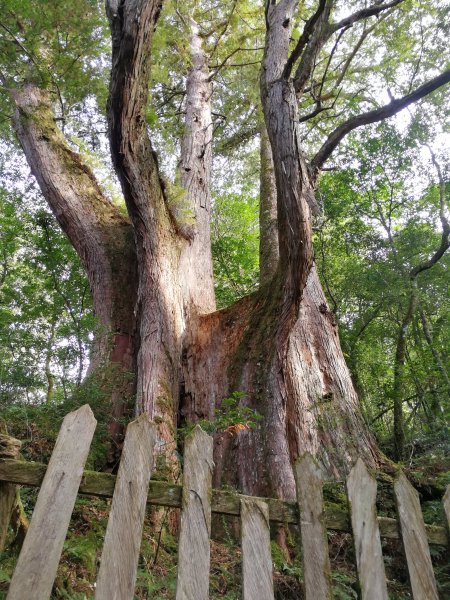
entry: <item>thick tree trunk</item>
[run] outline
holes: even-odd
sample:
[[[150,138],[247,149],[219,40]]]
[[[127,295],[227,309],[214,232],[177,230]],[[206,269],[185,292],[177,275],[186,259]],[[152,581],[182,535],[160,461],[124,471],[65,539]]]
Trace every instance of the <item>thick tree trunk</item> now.
[[[90,372],[94,373],[99,368],[113,369],[116,385],[111,400],[111,413],[110,432],[114,445],[120,446],[123,425],[119,422],[127,408],[126,404],[134,392],[134,384],[128,373],[135,373],[135,353],[136,349],[134,307],[136,294],[136,260],[132,229],[129,220],[121,215],[120,211],[105,198],[92,173],[77,154],[71,150],[55,122],[49,95],[30,84],[12,93],[17,109],[13,119],[15,130],[31,169],[37,180],[44,195],[63,230],[79,255],[88,275],[93,298],[93,306],[97,324]]]
[[[89,171],[69,148],[54,124],[47,96],[31,86],[16,94],[16,131],[43,192],[86,267],[94,296],[94,310],[105,329],[112,334],[112,351],[102,337],[97,348],[95,363],[102,357],[134,368],[138,411],[145,411],[158,422],[161,457],[166,457],[169,476],[176,470],[174,455],[176,415],[192,420],[203,417],[212,419],[223,398],[238,390],[247,393],[243,402],[257,410],[264,418],[257,427],[234,435],[218,434],[215,445],[215,486],[226,479],[247,493],[294,498],[293,461],[307,449],[315,454],[331,476],[344,474],[358,454],[374,466],[380,457],[360,415],[355,392],[341,352],[334,319],[329,311],[313,263],[310,212],[315,203],[309,172],[299,145],[297,103],[294,83],[283,75],[296,3],[286,0],[269,6],[267,44],[261,81],[262,100],[268,135],[262,139],[262,238],[269,255],[262,253],[261,290],[226,309],[215,313],[209,225],[212,126],[210,105],[211,87],[208,69],[195,22],[190,20],[192,67],[187,77],[186,127],[180,164],[180,178],[185,194],[189,223],[160,179],[145,120],[152,35],[161,4],[158,0],[107,1],[113,43],[112,70],[108,112],[111,153],[128,209],[128,221],[103,196]]]

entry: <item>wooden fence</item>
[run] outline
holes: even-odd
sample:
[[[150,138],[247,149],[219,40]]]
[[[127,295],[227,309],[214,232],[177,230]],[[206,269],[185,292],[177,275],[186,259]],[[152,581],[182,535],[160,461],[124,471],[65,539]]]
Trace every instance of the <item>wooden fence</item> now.
[[[236,493],[212,489],[213,449],[211,438],[199,426],[186,438],[182,486],[151,480],[156,437],[156,426],[144,414],[128,426],[117,477],[83,470],[96,424],[90,406],[86,405],[65,417],[48,466],[7,458],[0,459],[0,507],[4,496],[11,496],[11,484],[41,486],[35,508],[10,584],[7,600],[47,600],[50,596],[77,493],[113,498],[96,585],[95,598],[99,600],[128,600],[133,598],[146,504],[182,508],[179,543],[176,600],[207,600],[209,587],[211,512],[241,516],[241,533],[243,594],[244,600],[265,600],[274,598],[269,521],[298,524],[301,536],[305,600],[332,599],[327,529],[353,532],[357,571],[363,600],[382,600],[388,598],[380,537],[402,538],[414,600],[433,600],[438,598],[428,544],[449,545],[446,528],[424,525],[417,492],[401,472],[396,479],[394,488],[399,520],[377,517],[375,504],[377,484],[361,460],[357,461],[347,480],[349,512],[324,509],[321,471],[311,456],[306,454],[295,464],[298,503],[242,496]],[[450,485],[443,499],[446,516],[450,524]]]

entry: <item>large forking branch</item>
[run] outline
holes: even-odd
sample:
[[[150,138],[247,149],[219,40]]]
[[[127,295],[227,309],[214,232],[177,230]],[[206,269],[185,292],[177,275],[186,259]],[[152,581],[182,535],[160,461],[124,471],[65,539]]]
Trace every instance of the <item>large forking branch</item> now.
[[[400,4],[404,0],[393,0],[387,3],[378,0],[372,5],[364,9],[357,11],[334,24],[329,22],[330,17],[334,4],[334,0],[320,0],[317,9],[311,18],[307,20],[302,33],[286,64],[284,77],[288,78],[296,62],[300,59],[293,80],[296,93],[301,95],[314,67],[314,63],[318,53],[333,34],[342,29],[347,29],[355,23],[373,16],[376,16]]]
[[[152,229],[147,193],[143,193],[145,188],[152,187],[154,192],[161,191],[157,166],[147,131],[145,115],[148,97],[148,84],[150,73],[151,44],[153,33],[162,5],[162,0],[136,0],[130,1],[106,0],[106,9],[110,25],[112,40],[112,64],[108,106],[109,137],[112,159],[121,183],[129,213],[135,225],[145,222],[145,227]],[[159,196],[154,193],[153,197]]]
[[[355,116],[349,119],[340,125],[332,132],[311,161],[312,173],[316,175],[333,152],[348,133],[359,127],[384,120],[394,115],[403,109],[428,95],[440,87],[450,82],[450,69],[428,81],[409,94],[401,98],[392,100],[391,102],[377,109],[365,112]]]
[[[302,94],[314,68],[315,61],[318,53],[333,34],[339,31],[343,32],[354,24],[374,16],[389,13],[404,0],[392,0],[388,2],[378,0],[370,6],[360,10],[334,23],[330,23],[330,17],[334,4],[334,0],[319,0],[317,8],[311,17],[307,20],[296,45],[287,59],[281,75],[286,80],[290,79],[294,66],[298,63],[292,81],[298,97]],[[358,127],[370,124],[389,118],[408,106],[418,101],[450,81],[450,69],[431,79],[412,92],[381,107],[355,116],[342,123],[332,132],[311,161],[311,173],[314,182],[324,164],[346,135]],[[291,10],[299,3],[287,0],[283,1],[277,5],[277,9],[284,9],[284,5],[289,6]],[[320,106],[313,114],[317,114],[323,110]],[[266,7],[266,17],[268,9],[269,2]]]

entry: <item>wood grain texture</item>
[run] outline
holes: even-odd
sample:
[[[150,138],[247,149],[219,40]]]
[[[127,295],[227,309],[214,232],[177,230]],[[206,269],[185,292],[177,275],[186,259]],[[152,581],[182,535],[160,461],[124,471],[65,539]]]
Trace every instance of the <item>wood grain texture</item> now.
[[[6,481],[33,487],[39,487],[42,483],[47,468],[45,464],[29,461],[0,460],[0,481]],[[148,504],[176,508],[181,508],[182,486],[161,481],[150,481],[148,495]],[[112,497],[116,479],[114,475],[86,470],[83,475],[79,490],[80,494],[91,495],[103,497]],[[234,516],[240,516],[240,500],[243,496],[226,490],[212,489],[212,513]],[[272,498],[264,498],[268,505],[270,521],[283,524],[287,523],[298,524],[298,508],[296,504]],[[325,521],[327,529],[346,532],[351,532],[350,520],[347,511],[325,506]],[[449,536],[446,527],[425,524],[429,544],[449,546]],[[381,537],[391,539],[400,539],[398,520],[386,517],[378,517]]]
[[[0,482],[0,552],[3,552],[6,542],[12,511],[15,504],[16,496],[16,486],[10,483]]]
[[[0,481],[0,553],[4,550],[12,512],[16,498],[16,486],[10,483]],[[0,458],[6,458],[12,460],[17,459],[20,451],[21,443],[20,441],[0,431]]]
[[[213,455],[213,439],[197,425],[193,432],[187,436],[185,443],[183,478],[183,485],[182,508],[179,545],[176,600],[207,600],[209,595],[210,542],[211,524],[211,506]]]
[[[376,501],[377,483],[369,474],[365,465],[362,460],[358,459],[347,480],[347,488],[350,505],[352,527],[358,575],[360,584],[362,600],[388,600],[388,596],[380,535],[376,512]]]
[[[89,406],[85,405],[78,410],[68,414],[64,419],[38,496],[28,532],[20,553],[7,596],[7,600],[46,600],[50,595],[70,520],[96,424],[94,416]]]
[[[241,498],[241,536],[243,580],[243,600],[273,600],[274,596],[270,539],[269,512],[267,504],[259,499]]]
[[[407,562],[412,592],[414,600],[438,600],[438,595],[431,560],[418,493],[409,482],[402,471],[395,481],[394,488],[403,545]]]
[[[443,499],[443,504],[445,515],[446,515],[447,523],[448,530],[450,531],[450,484],[448,484]]]
[[[305,600],[327,600],[332,598],[331,583],[331,572],[329,559],[327,535],[323,505],[323,477],[320,467],[309,453],[305,453],[295,464],[295,475],[297,487],[297,497],[300,517],[299,519],[301,534],[302,555],[304,574]]]
[[[142,414],[139,418],[128,425],[108,522],[98,576],[95,596],[96,600],[129,600],[133,599],[147,498],[148,486],[153,466],[154,448],[157,437],[157,429],[146,414]]]

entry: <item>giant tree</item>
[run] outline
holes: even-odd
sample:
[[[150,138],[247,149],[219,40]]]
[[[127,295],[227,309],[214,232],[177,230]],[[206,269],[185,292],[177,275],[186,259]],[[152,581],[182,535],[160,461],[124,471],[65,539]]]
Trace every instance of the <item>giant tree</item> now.
[[[43,35],[28,49],[25,30],[34,23],[13,16],[3,28],[20,54],[27,57],[28,69],[19,77],[6,67],[2,71],[3,86],[9,90],[15,106],[13,125],[28,162],[54,214],[82,260],[90,282],[95,316],[100,321],[90,372],[110,360],[134,375],[132,381],[117,389],[110,403],[113,416],[122,415],[124,394],[135,392],[135,412],[146,411],[159,425],[162,452],[172,461],[177,419],[213,418],[215,407],[233,391],[246,392],[242,401],[263,415],[257,427],[239,432],[237,436],[217,435],[215,447],[215,480],[232,482],[248,493],[294,497],[293,462],[306,449],[314,453],[331,476],[344,472],[357,454],[374,466],[384,461],[360,414],[358,400],[340,348],[335,320],[329,310],[315,269],[312,245],[312,215],[320,211],[314,192],[321,169],[343,139],[356,128],[388,118],[450,81],[450,70],[414,86],[417,72],[398,98],[367,111],[367,101],[353,103],[347,120],[341,118],[325,135],[315,153],[303,140],[301,126],[305,121],[319,119],[335,106],[342,80],[351,72],[351,63],[377,24],[402,15],[402,0],[378,1],[368,7],[352,1],[354,12],[346,16],[334,0],[300,3],[296,0],[267,1],[260,8],[260,23],[266,27],[260,82],[262,109],[267,136],[263,133],[265,178],[262,201],[272,216],[269,228],[262,222],[261,237],[264,253],[259,290],[223,310],[215,311],[210,242],[211,98],[214,76],[201,44],[215,33],[200,35],[195,8],[181,19],[190,36],[191,67],[186,79],[185,131],[181,148],[176,191],[162,179],[147,122],[153,35],[163,3],[159,0],[106,0],[112,43],[112,56],[107,117],[111,156],[126,205],[126,215],[104,195],[92,172],[66,140],[55,119],[50,89],[58,87],[54,77],[42,77],[39,59],[49,62]],[[347,54],[338,54],[339,45],[354,26],[357,33],[353,48],[346,44]],[[340,57],[340,68],[329,69],[335,55]],[[86,0],[86,6],[95,11],[96,2]],[[198,0],[199,11],[210,6]],[[52,62],[49,72],[57,71]]]

